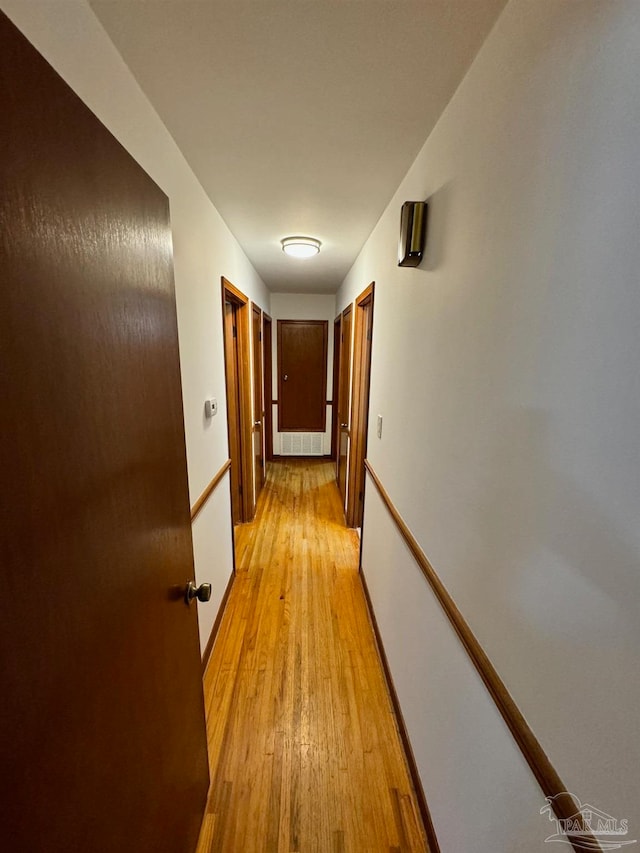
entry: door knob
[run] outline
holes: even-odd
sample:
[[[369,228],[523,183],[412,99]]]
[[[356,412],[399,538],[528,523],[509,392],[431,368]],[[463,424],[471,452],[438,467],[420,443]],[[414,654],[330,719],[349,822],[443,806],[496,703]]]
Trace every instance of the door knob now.
[[[262,421],[260,420],[258,420],[254,422],[254,426],[256,427],[260,427],[262,425]]]
[[[342,423],[340,424],[341,428],[346,429],[348,426],[348,424],[346,423]]]
[[[190,605],[192,599],[195,598],[202,602],[208,602],[211,597],[211,583],[204,583],[197,587],[195,585],[192,580],[187,582],[185,593],[185,604]]]

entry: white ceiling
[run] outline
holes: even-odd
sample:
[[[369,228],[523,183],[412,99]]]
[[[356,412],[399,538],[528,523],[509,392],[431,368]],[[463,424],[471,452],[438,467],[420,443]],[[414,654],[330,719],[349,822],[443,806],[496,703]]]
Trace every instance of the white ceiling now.
[[[275,292],[335,292],[469,66],[507,0],[92,0],[91,6],[176,141],[202,185],[269,288]],[[324,243],[320,255],[305,262],[283,255],[280,238],[299,234],[314,236]]]

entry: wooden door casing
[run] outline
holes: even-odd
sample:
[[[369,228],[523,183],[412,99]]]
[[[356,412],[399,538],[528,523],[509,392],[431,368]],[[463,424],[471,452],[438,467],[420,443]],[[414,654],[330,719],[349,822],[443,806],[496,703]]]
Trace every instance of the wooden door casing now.
[[[265,451],[266,461],[271,461],[273,458],[273,420],[272,389],[272,318],[263,312],[263,351],[264,373],[264,389],[263,396],[265,417],[264,421],[265,439]]]
[[[262,310],[254,303],[252,307],[253,400],[253,447],[255,486],[255,497],[256,501],[264,483],[264,447],[263,443],[264,423],[263,391],[262,338]]]
[[[231,474],[232,513],[234,523],[247,522],[253,518],[255,510],[253,479],[252,403],[249,299],[223,275],[221,282],[225,363],[225,380],[227,404],[227,420]],[[232,316],[230,320],[228,306],[232,307]]]
[[[336,482],[338,478],[338,453],[340,422],[338,416],[338,402],[340,382],[340,350],[342,330],[341,314],[334,320],[333,368],[332,375],[332,402],[331,437],[331,457],[336,463]]]
[[[224,301],[224,336],[227,400],[227,413],[229,452],[229,457],[231,461],[230,476],[232,520],[234,524],[241,523],[244,517],[242,501],[243,487],[242,483],[240,410],[239,387],[238,378],[237,329],[236,306],[231,301]]]
[[[349,429],[350,406],[351,352],[352,307],[348,306],[343,312],[341,325],[342,329],[340,351],[340,376],[338,400],[338,442],[337,455],[338,484],[346,512],[347,488],[347,470],[350,434]]]
[[[372,342],[373,333],[374,283],[371,283],[355,301],[355,322],[352,395],[351,404],[351,437],[349,453],[349,483],[346,515],[347,525],[356,528],[362,525],[364,501],[365,473],[364,461],[366,457],[368,425]]]
[[[320,320],[278,320],[278,428],[280,432],[324,432],[326,428],[326,390],[327,366],[328,322]]]
[[[184,604],[184,586],[194,575],[168,202],[158,187],[4,15],[0,13],[0,99],[4,132],[0,136],[0,211],[2,287],[0,291],[0,391],[4,407],[0,456],[3,484],[0,620],[0,725],[5,735],[0,757],[0,817],[5,848],[13,853],[59,853],[82,849],[98,853],[184,853],[195,848],[208,788],[208,767],[196,607]]]

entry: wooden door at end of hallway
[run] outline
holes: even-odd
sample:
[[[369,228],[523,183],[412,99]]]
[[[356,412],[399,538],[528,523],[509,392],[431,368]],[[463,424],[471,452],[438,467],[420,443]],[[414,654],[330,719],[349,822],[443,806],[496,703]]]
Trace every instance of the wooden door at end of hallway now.
[[[16,853],[158,853],[186,853],[195,849],[208,789],[208,764],[196,605],[185,604],[185,586],[194,576],[168,200],[153,181],[11,23],[0,12],[0,165],[2,244],[0,263],[0,397],[4,406],[0,463],[3,481],[0,619],[0,728],[4,734],[0,760],[0,819],[4,849]]]
[[[253,303],[252,308],[253,373],[253,412],[254,416],[253,431],[253,447],[255,482],[255,497],[256,501],[264,483],[265,470],[264,465],[264,446],[263,442],[264,428],[263,383],[263,366],[262,353],[263,349],[262,332],[262,310]]]
[[[347,488],[347,466],[350,436],[349,429],[350,406],[351,352],[352,307],[348,306],[343,312],[341,325],[342,329],[340,349],[340,372],[338,402],[338,414],[337,479],[344,507],[346,512]]]
[[[326,398],[328,321],[318,321],[278,320],[278,368],[279,372],[278,391],[278,429],[282,432],[324,432],[326,427]]]

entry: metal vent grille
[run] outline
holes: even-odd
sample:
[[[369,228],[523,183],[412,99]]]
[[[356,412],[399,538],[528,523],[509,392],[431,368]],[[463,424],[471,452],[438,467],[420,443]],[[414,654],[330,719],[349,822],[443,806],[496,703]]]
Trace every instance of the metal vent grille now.
[[[323,456],[323,433],[309,433],[297,432],[295,433],[281,433],[281,455],[286,456]]]

